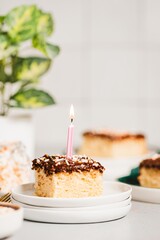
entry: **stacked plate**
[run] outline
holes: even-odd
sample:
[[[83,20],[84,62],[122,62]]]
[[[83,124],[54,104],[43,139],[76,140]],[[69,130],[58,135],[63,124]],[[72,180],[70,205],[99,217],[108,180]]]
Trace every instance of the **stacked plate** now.
[[[22,185],[14,189],[12,193],[12,202],[18,204],[24,208],[24,218],[28,220],[44,222],[57,223],[89,223],[109,221],[118,219],[123,217],[127,215],[130,210],[131,206],[131,188],[129,185],[118,182],[112,182],[104,181],[104,191],[103,195],[99,197],[79,198],[51,198],[39,197],[34,195],[34,183],[26,184]]]

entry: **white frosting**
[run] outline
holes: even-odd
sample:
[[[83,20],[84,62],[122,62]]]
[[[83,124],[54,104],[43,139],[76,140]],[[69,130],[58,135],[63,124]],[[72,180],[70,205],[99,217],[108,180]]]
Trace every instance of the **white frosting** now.
[[[29,181],[29,159],[26,153],[25,148],[21,142],[14,142],[10,143],[0,144],[0,189],[3,191],[9,191],[14,187],[19,184],[21,184],[25,183]]]

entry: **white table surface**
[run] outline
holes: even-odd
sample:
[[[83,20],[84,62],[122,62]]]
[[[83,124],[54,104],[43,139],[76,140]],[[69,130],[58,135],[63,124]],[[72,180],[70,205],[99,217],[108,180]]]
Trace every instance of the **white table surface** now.
[[[118,239],[121,240],[160,240],[160,205],[156,204],[152,204],[139,202],[132,202],[132,208],[129,214],[124,218],[115,221],[93,224],[52,224],[24,221],[22,228],[12,237],[11,236],[10,240],[46,240],[50,239],[61,240],[63,239],[68,240],[107,240],[105,239],[112,240]]]

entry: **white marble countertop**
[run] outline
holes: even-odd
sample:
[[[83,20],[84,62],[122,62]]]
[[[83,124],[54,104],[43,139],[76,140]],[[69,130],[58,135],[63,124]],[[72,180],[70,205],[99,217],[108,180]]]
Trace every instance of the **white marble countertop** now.
[[[46,240],[50,239],[61,240],[63,239],[68,240],[107,240],[105,239],[112,240],[160,240],[160,204],[154,204],[138,202],[132,202],[132,208],[129,214],[124,218],[115,221],[93,224],[52,224],[24,221],[22,228],[12,237],[11,236],[10,240]]]

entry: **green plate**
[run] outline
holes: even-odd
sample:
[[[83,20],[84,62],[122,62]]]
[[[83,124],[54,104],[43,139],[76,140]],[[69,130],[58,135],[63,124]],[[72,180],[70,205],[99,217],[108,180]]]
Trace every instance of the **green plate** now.
[[[126,176],[119,178],[118,179],[119,182],[126,183],[127,184],[139,186],[139,182],[138,182],[137,178],[139,174],[139,167],[132,169],[130,174],[127,176]]]

